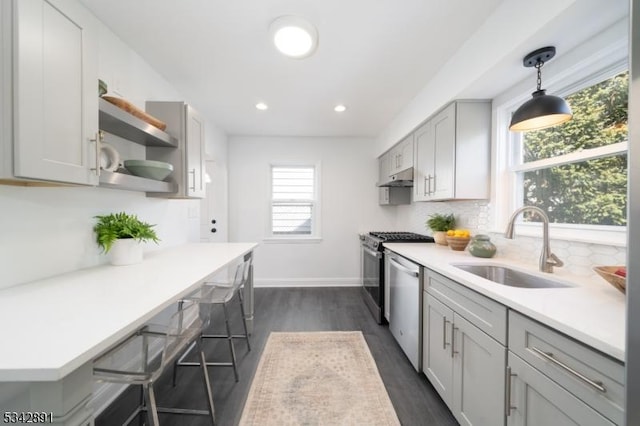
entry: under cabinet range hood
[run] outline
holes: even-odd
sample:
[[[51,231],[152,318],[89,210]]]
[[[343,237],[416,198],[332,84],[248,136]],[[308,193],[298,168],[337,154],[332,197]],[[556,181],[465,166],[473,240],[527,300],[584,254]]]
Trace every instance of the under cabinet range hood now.
[[[381,187],[413,187],[413,173],[414,169],[412,167],[393,175],[389,177],[389,181],[379,183],[378,186]]]

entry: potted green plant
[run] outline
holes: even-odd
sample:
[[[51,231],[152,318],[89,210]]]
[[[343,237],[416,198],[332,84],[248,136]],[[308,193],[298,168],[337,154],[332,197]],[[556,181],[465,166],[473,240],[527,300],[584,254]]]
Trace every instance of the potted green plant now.
[[[142,262],[143,255],[142,242],[152,241],[156,243],[160,241],[153,227],[156,226],[139,220],[136,215],[130,215],[124,212],[100,215],[94,217],[99,220],[93,229],[96,234],[96,241],[106,254],[110,252],[111,265],[127,265]]]
[[[434,239],[437,244],[447,245],[446,232],[455,228],[455,218],[453,214],[442,214],[436,213],[431,215],[426,222],[427,227],[432,230]]]

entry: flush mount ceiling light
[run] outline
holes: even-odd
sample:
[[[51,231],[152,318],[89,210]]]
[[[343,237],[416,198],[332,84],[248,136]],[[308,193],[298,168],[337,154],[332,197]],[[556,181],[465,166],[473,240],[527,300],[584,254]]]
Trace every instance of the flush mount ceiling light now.
[[[556,96],[546,94],[546,90],[541,89],[541,69],[545,62],[554,57],[556,52],[555,47],[549,46],[533,51],[523,58],[523,65],[526,67],[535,67],[537,70],[537,90],[532,93],[532,98],[520,106],[514,113],[512,117],[509,129],[512,131],[527,131],[548,128],[566,122],[572,118],[572,112],[569,106],[563,98]]]
[[[335,112],[342,112],[346,111],[347,107],[345,105],[339,104],[335,106],[334,109]]]
[[[258,102],[255,106],[256,109],[263,111],[268,109],[268,105],[267,104],[262,102]]]
[[[273,21],[270,27],[270,35],[277,49],[286,56],[293,58],[300,59],[310,56],[316,49],[318,42],[318,36],[316,28],[310,23],[302,18],[295,16],[282,16]]]

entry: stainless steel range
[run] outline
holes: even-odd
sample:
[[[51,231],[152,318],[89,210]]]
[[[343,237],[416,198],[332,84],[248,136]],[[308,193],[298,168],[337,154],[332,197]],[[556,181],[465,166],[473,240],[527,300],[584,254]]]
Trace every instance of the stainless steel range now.
[[[384,316],[384,309],[385,303],[384,296],[385,284],[384,279],[385,275],[384,266],[384,252],[383,243],[388,242],[401,242],[434,243],[433,237],[407,232],[371,232],[361,236],[362,266],[363,298],[369,309],[378,323],[381,324],[385,321]]]

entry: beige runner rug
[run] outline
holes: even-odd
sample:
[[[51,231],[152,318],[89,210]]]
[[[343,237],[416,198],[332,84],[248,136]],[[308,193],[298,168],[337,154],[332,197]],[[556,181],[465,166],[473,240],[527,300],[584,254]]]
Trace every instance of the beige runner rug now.
[[[400,425],[398,419],[362,333],[358,332],[298,332],[292,333],[272,332],[269,337],[253,380],[240,422],[241,426],[258,425]]]

